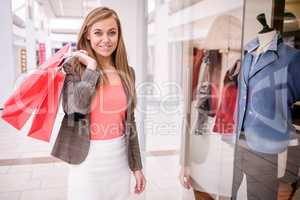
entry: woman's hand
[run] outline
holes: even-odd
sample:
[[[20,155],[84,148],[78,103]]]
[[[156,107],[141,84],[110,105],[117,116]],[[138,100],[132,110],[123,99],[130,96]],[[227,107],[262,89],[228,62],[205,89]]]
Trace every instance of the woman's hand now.
[[[89,56],[87,51],[83,50],[78,50],[80,51],[76,51],[72,53],[72,57],[73,56],[77,58],[78,58],[79,62],[83,64],[88,68],[92,70],[95,70],[97,68],[97,64],[96,60]]]
[[[183,186],[183,187],[187,189],[191,189],[192,187],[192,181],[190,176],[189,169],[188,167],[182,167],[180,171],[179,178],[180,182]]]
[[[140,170],[136,170],[138,171],[134,171],[134,175],[136,180],[135,193],[135,194],[139,194],[143,192],[145,189],[146,184],[146,180],[142,171]]]

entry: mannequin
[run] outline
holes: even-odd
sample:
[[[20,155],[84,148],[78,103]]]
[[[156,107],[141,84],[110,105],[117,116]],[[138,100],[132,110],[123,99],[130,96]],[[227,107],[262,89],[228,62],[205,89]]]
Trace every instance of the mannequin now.
[[[267,48],[268,48],[271,43],[273,39],[276,34],[276,31],[272,28],[270,28],[266,21],[265,15],[264,13],[257,15],[257,20],[260,22],[263,27],[263,29],[262,30],[258,32],[258,36],[259,46],[256,51],[257,56],[263,52],[265,52]]]
[[[263,33],[259,33],[258,36],[259,46],[256,51],[257,56],[258,55],[266,51],[270,45],[273,39],[276,34],[276,31],[275,30],[271,30],[273,31]]]
[[[295,49],[289,47],[283,43],[281,38],[276,31],[268,26],[264,14],[259,14],[256,19],[262,24],[263,28],[258,34],[257,37],[246,45],[242,69],[240,76],[239,87],[240,94],[238,108],[237,138],[233,187],[233,195],[232,199],[237,199],[237,192],[245,173],[247,181],[247,197],[251,199],[263,199],[274,200],[282,196],[278,191],[280,181],[287,182],[284,178],[278,180],[278,154],[285,152],[292,138],[294,138],[296,132],[291,122],[291,105],[300,98],[300,83],[298,79],[300,75],[299,65],[300,61],[300,52]]]
[[[264,14],[260,14],[262,15],[258,15],[257,19],[259,20],[264,27],[258,34],[257,37],[258,35],[259,46],[256,51],[256,55],[259,55],[267,50],[271,43],[273,39],[276,34],[276,31],[268,26],[265,22],[265,19]],[[286,169],[287,155],[287,151],[281,152],[283,153],[278,154],[278,178],[283,177],[285,169]],[[289,146],[294,146],[298,145],[298,141],[296,140],[291,140]]]
[[[257,20],[260,22],[263,27],[264,28],[260,31],[258,33],[259,46],[257,50],[257,54],[261,54],[260,53],[265,51],[272,41],[276,33],[276,31],[272,28],[270,28],[266,21],[265,15],[264,13],[257,15]]]

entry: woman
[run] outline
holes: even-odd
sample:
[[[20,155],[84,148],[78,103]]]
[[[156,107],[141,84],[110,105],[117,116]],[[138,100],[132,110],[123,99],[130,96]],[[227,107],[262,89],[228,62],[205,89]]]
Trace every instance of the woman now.
[[[146,182],[142,169],[142,165],[134,115],[134,109],[136,105],[136,95],[134,83],[134,70],[128,66],[127,57],[122,35],[120,21],[115,11],[105,7],[100,7],[91,11],[85,19],[80,31],[77,44],[77,51],[72,53],[72,57],[64,63],[63,67],[66,74],[63,90],[63,108],[65,113],[59,133],[52,151],[52,155],[71,164],[68,184],[68,199],[73,200],[87,199],[92,200],[121,200],[128,199],[130,186],[130,169],[136,180],[135,193],[140,193],[144,191]]]

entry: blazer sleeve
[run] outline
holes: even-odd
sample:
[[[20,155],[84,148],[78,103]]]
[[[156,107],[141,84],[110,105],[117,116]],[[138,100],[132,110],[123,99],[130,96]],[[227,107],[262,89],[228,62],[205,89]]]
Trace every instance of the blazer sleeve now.
[[[91,102],[91,98],[95,91],[95,87],[100,76],[100,70],[93,70],[86,68],[83,72],[81,77],[78,73],[75,73],[74,68],[70,63],[71,62],[67,62],[63,64],[63,68],[66,73],[62,94],[63,98],[62,105],[65,113],[69,114],[76,113],[85,114],[89,113],[89,109]]]
[[[128,148],[129,154],[129,166],[132,172],[133,171],[141,170],[143,168],[141,159],[141,155],[140,151],[138,135],[135,118],[135,114],[134,110],[131,110],[130,116],[129,133],[129,150]],[[134,69],[130,67],[130,72],[131,72],[134,83],[135,83],[135,74]]]

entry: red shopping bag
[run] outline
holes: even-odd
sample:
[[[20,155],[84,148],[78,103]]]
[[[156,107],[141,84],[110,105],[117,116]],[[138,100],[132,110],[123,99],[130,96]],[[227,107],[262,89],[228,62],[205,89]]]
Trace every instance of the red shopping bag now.
[[[72,44],[68,43],[57,52],[49,59],[41,65],[39,67],[40,69],[51,68],[55,68],[59,66],[60,66],[61,63],[69,52],[70,50],[71,45]]]
[[[49,81],[48,79],[50,76],[48,70],[38,70],[31,74],[28,78],[22,82],[20,86],[9,99],[5,102],[2,115],[2,118],[14,127],[19,130],[22,128],[34,111],[45,97],[47,90],[47,85]]]
[[[49,142],[51,134],[56,117],[56,115],[58,110],[59,100],[64,81],[65,75],[63,72],[55,70],[53,75],[54,79],[51,83],[47,89],[47,94],[42,102],[42,104],[37,108],[33,121],[31,128],[28,134],[28,136],[41,140]]]
[[[31,74],[22,82],[20,86],[4,104],[3,109],[2,115],[1,117],[15,128],[20,130],[24,125],[36,109],[38,109],[45,99],[47,95],[48,89],[52,84],[48,84],[55,80],[55,76],[53,76],[53,70],[58,68],[62,63],[65,57],[70,49],[70,44],[67,44],[61,49],[37,70]]]

